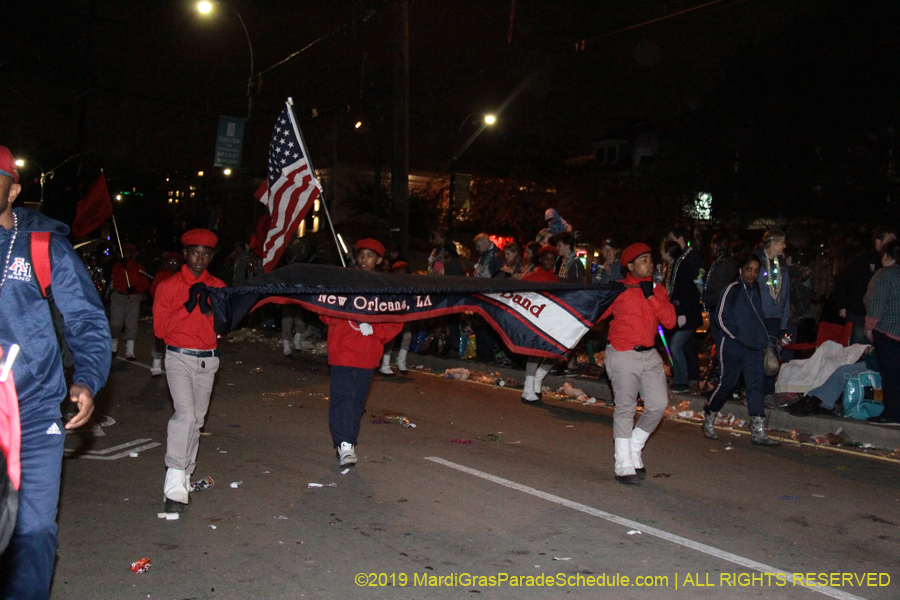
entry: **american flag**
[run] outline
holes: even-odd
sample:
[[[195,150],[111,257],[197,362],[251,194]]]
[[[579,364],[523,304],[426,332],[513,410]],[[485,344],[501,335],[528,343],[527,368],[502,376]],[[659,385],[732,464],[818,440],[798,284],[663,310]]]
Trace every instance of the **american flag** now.
[[[311,207],[321,194],[321,187],[310,164],[303,140],[291,109],[292,101],[289,97],[276,123],[270,143],[268,167],[267,190],[258,198],[268,207],[271,222],[263,248],[263,272],[269,272],[276,266],[286,246]]]

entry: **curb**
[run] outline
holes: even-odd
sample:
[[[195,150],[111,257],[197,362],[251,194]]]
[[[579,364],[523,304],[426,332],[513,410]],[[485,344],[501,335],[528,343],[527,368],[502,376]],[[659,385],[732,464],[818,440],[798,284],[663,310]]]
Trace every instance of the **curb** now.
[[[870,444],[874,448],[893,450],[900,449],[900,428],[880,426],[853,419],[816,415],[805,417],[794,416],[781,409],[768,409],[766,413],[768,418],[768,427],[781,432],[806,432],[812,437],[836,433],[840,430],[847,443]],[[519,387],[524,384],[524,372],[520,369],[468,360],[414,354],[410,353],[407,361],[412,370],[421,365],[435,372],[441,372],[447,369],[460,367],[479,372],[500,373],[504,379],[513,379]],[[610,385],[606,380],[580,377],[567,377],[548,375],[544,385],[556,391],[566,381],[598,400],[598,405],[590,405],[545,398],[544,404],[591,410],[612,397]],[[705,398],[688,394],[670,394],[670,406],[689,402],[691,411],[702,412]],[[736,418],[749,420],[747,407],[739,403],[728,401],[721,412],[725,414],[733,414]]]

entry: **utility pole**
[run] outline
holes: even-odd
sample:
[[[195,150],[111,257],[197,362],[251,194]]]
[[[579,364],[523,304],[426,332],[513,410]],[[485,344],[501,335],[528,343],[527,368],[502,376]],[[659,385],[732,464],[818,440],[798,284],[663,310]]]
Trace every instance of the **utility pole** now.
[[[393,47],[393,140],[391,190],[391,233],[397,235],[401,250],[404,255],[408,254],[409,238],[409,210],[408,206],[409,190],[408,184],[409,174],[409,61],[408,0],[392,0]]]

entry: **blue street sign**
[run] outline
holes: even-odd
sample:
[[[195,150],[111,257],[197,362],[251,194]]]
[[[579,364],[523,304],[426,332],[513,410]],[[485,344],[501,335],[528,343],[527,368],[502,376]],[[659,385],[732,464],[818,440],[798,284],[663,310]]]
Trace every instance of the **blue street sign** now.
[[[240,168],[241,164],[242,145],[244,135],[245,119],[221,116],[219,122],[216,140],[215,159],[214,166],[230,168]]]

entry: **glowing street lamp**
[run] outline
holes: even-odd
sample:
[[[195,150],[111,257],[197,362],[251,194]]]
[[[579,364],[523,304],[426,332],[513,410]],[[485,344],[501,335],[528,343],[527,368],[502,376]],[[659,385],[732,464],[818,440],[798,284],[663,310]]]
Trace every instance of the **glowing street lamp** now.
[[[459,138],[463,128],[470,120],[473,116],[482,116],[482,122],[467,140],[453,155],[451,159],[450,172],[450,176],[448,229],[452,232],[453,224],[453,218],[455,198],[456,176],[456,165],[462,155],[475,140],[487,127],[492,126],[496,123],[496,116],[491,114],[471,113],[465,117],[458,129],[454,142],[454,146],[458,145]]]
[[[247,91],[248,97],[248,104],[247,121],[250,120],[252,112],[252,94],[253,82],[255,74],[253,48],[248,30],[244,21],[240,13],[230,5],[222,2],[210,2],[205,0],[198,3],[196,7],[199,12],[205,15],[211,14],[213,9],[213,5],[219,5],[224,6],[231,10],[237,17],[244,31],[249,50],[250,60],[250,74]]]
[[[223,174],[226,176],[227,176],[231,175],[232,171],[231,169],[227,168],[223,170]]]

